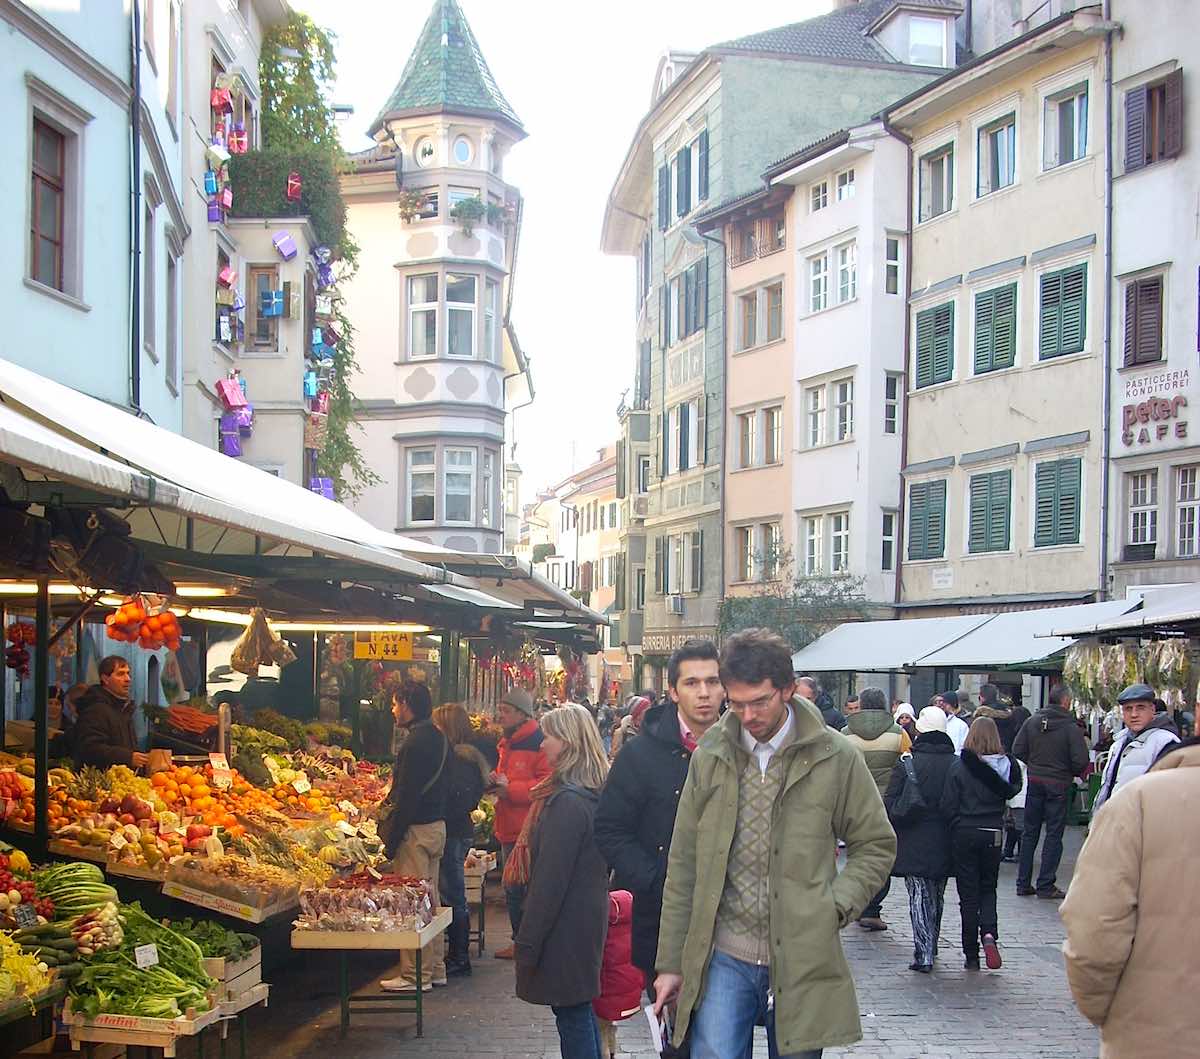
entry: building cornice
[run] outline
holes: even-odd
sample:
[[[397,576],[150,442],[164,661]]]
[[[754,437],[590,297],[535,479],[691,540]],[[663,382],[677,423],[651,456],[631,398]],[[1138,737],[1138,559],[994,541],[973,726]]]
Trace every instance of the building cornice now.
[[[187,221],[184,209],[173,180],[170,167],[147,102],[143,98],[140,102],[140,121],[142,141],[150,157],[161,193],[180,241],[185,241],[191,235],[191,228]]]

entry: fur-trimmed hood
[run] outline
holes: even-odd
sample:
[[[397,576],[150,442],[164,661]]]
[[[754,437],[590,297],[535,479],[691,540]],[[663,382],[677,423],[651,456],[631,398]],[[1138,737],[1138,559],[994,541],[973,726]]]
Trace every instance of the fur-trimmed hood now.
[[[976,708],[973,715],[975,717],[986,717],[995,720],[1007,720],[1011,718],[1013,710],[1012,705],[1006,705],[1001,703],[995,706],[981,705]]]

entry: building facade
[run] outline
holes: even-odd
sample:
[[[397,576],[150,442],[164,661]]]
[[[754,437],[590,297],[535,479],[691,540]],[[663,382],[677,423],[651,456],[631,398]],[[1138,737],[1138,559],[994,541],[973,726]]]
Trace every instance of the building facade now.
[[[397,85],[370,128],[377,145],[355,157],[355,169],[341,180],[349,229],[360,248],[358,273],[344,288],[346,313],[355,321],[360,375],[356,378],[362,455],[383,481],[364,490],[353,508],[374,524],[421,540],[467,551],[501,552],[504,542],[507,507],[515,503],[515,465],[505,461],[506,409],[533,399],[528,367],[510,320],[513,275],[521,215],[521,195],[502,178],[505,156],[526,134],[495,82],[456,0],[437,0]]]
[[[1196,352],[1200,347],[1197,311],[1200,248],[1194,223],[1182,219],[1193,208],[1200,177],[1200,93],[1195,70],[1187,70],[1184,47],[1195,15],[1185,5],[1153,4],[1154,18],[1148,18],[1147,5],[1118,0],[1112,4],[1111,17],[1122,26],[1113,43],[1112,153],[1114,166],[1113,201],[1111,328],[1110,507],[1110,590],[1117,599],[1137,586],[1200,582],[1200,373]]]
[[[1103,590],[1101,509],[1105,321],[1103,51],[1106,29],[1097,6],[1053,18],[889,108],[889,123],[911,138],[911,266],[905,424],[903,542],[899,555],[903,615],[1026,606],[1034,602],[1090,600]]]
[[[659,673],[671,651],[690,636],[716,636],[726,581],[723,511],[726,387],[726,340],[725,245],[698,232],[694,223],[703,212],[760,187],[763,169],[796,147],[858,123],[955,62],[954,21],[961,7],[945,0],[922,0],[918,4],[871,0],[843,5],[829,15],[721,44],[692,57],[668,52],[656,72],[651,109],[640,123],[608,200],[602,242],[605,252],[633,257],[637,265],[637,370],[649,377],[650,477],[644,524],[647,577],[642,652]],[[848,87],[843,93],[824,90],[833,80]]]

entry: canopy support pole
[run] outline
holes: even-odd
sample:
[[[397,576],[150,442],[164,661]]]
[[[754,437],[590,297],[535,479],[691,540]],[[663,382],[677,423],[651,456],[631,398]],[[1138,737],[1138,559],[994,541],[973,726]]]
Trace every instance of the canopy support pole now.
[[[34,657],[34,747],[35,771],[35,845],[39,854],[44,854],[48,840],[48,700],[49,678],[50,613],[49,578],[43,575],[37,578],[36,620],[36,651]]]

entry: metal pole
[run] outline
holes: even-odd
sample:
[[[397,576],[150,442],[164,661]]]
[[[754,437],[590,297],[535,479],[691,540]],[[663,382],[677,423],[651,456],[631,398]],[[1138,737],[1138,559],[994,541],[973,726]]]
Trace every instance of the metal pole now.
[[[50,617],[49,578],[41,575],[37,580],[36,623],[36,650],[34,658],[34,742],[35,777],[35,840],[39,853],[44,853],[48,839],[48,708]]]
[[[442,631],[439,655],[439,703],[450,702],[451,667],[457,667],[457,659],[453,657],[452,646],[452,633],[448,630]]]
[[[9,679],[7,670],[0,671],[0,750],[5,746],[7,713],[8,709],[7,694]],[[6,630],[8,625],[8,613],[5,605],[0,603],[0,629]]]

